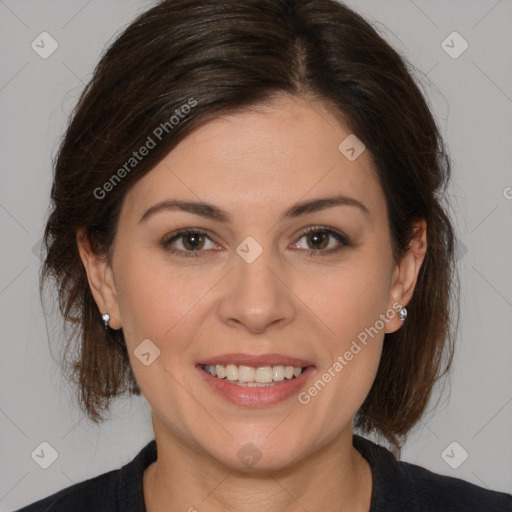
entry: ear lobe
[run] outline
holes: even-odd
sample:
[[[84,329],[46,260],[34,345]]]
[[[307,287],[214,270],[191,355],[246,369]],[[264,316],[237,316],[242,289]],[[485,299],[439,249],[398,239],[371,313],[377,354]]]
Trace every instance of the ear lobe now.
[[[114,329],[119,329],[121,326],[116,290],[111,266],[109,264],[106,256],[94,253],[91,248],[89,239],[82,228],[76,232],[76,239],[78,251],[86,272],[89,285],[91,292],[99,310],[98,315],[99,317],[105,313],[110,315],[109,325]]]
[[[409,303],[412,297],[417,281],[420,269],[425,257],[427,248],[427,225],[425,219],[421,219],[414,224],[414,236],[410,243],[408,252],[402,258],[395,267],[393,272],[392,283],[388,307],[394,309],[392,304],[399,303],[403,307]],[[396,332],[402,325],[397,313],[393,319],[388,322],[386,332]]]

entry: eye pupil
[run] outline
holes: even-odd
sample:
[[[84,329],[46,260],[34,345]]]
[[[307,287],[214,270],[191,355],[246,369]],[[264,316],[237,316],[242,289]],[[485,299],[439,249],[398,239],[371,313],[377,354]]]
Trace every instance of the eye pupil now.
[[[328,244],[326,243],[328,239],[327,233],[323,231],[318,231],[313,233],[312,233],[308,236],[309,240],[313,241],[314,247],[317,248],[321,248],[319,249],[325,248]],[[322,245],[314,245],[318,243],[319,241]]]
[[[204,243],[204,238],[201,234],[197,233],[190,233],[183,236],[183,244],[186,249],[191,250],[196,250],[201,248]]]

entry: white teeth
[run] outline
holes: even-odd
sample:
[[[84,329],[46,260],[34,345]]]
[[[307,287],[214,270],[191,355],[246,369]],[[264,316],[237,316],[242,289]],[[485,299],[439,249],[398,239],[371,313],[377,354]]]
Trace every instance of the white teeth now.
[[[214,376],[221,378],[221,379],[225,377],[225,367],[221,365],[218,365],[214,366],[207,366],[207,371],[208,371]]]
[[[213,376],[222,379],[226,379],[240,385],[246,385],[252,387],[263,385],[269,385],[273,382],[280,382],[285,380],[299,377],[303,371],[302,367],[285,366],[281,365],[269,366],[252,367],[244,365],[239,365],[229,364],[227,365],[204,365],[203,368]]]
[[[238,380],[238,366],[237,366],[233,364],[228,364],[225,368],[225,372],[227,380],[234,381]]]
[[[254,375],[254,381],[258,383],[268,383],[272,382],[273,378],[272,377],[272,367],[268,366],[262,366],[264,367],[259,367],[255,370]]]
[[[273,373],[272,377],[274,381],[283,381],[285,376],[284,370],[284,366],[280,365],[276,366],[273,366],[272,370],[273,370],[272,374]]]
[[[238,368],[238,381],[241,382],[254,382],[255,373],[255,369],[252,367],[244,366],[240,365]]]

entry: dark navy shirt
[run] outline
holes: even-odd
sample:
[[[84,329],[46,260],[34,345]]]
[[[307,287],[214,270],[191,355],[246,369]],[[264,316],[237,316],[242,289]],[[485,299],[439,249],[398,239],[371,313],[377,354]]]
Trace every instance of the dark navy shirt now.
[[[512,494],[488,490],[460,479],[437,474],[419,466],[397,460],[389,450],[355,434],[353,438],[354,446],[368,462],[371,468],[373,481],[370,512],[512,512]],[[143,495],[143,472],[157,457],[156,443],[153,439],[138,453],[134,459],[119,469],[110,471],[68,487],[17,511],[24,512],[146,512]]]

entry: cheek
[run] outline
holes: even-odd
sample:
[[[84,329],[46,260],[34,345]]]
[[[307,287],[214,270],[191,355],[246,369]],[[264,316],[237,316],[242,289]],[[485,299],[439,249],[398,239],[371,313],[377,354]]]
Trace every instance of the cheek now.
[[[330,334],[329,338],[334,339],[338,349],[343,347],[346,342],[358,336],[361,331],[374,325],[379,318],[381,314],[385,313],[389,300],[390,284],[390,277],[387,258],[379,258],[376,251],[369,248],[358,252],[339,265],[333,265],[322,274],[310,274],[296,283],[301,289],[299,293],[304,302],[318,317],[326,328],[325,332]]]
[[[118,300],[125,338],[131,364],[138,384],[150,405],[157,410],[170,408],[175,411],[179,411],[180,394],[164,392],[179,382],[185,382],[187,377],[185,365],[180,364],[189,344],[198,328],[197,315],[201,310],[201,298],[211,286],[199,278],[190,279],[190,270],[186,275],[174,269],[168,264],[153,261],[146,255],[138,258],[134,251],[130,257],[124,259],[118,268],[119,273]],[[139,355],[149,351],[153,362],[146,366]],[[150,339],[151,345],[144,341]]]
[[[302,290],[305,301],[321,321],[325,335],[323,339],[324,348],[321,367],[318,372],[318,378],[327,383],[325,387],[331,389],[327,393],[321,392],[328,404],[341,415],[345,415],[349,411],[355,413],[368,393],[375,378],[380,360],[386,324],[385,322],[390,288],[390,277],[387,265],[391,262],[379,257],[377,250],[366,250],[359,253],[357,258],[352,258],[345,264],[331,268],[328,278],[311,279]],[[321,383],[318,387],[323,389]]]
[[[207,302],[208,293],[218,280],[213,273],[187,268],[181,269],[166,262],[161,256],[152,258],[151,255],[140,253],[138,257],[135,250],[119,266],[118,303],[127,345],[132,349],[147,337],[167,352],[181,352],[193,337],[194,332],[201,325],[197,320]]]

